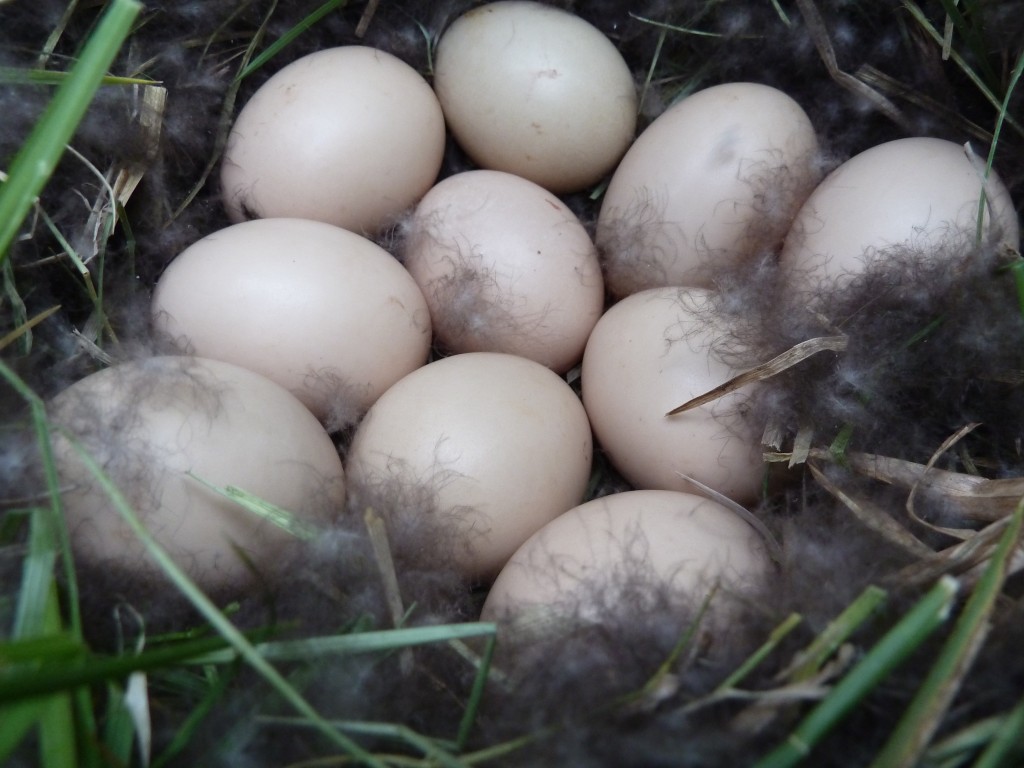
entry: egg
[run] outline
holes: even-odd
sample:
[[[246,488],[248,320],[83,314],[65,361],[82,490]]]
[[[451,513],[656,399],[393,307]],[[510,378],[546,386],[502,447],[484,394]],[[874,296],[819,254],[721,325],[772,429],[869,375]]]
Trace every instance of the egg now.
[[[303,57],[280,70],[255,93],[240,112],[229,135],[220,172],[225,209],[233,222],[269,217],[292,217],[319,220],[361,233],[375,233],[411,205],[434,183],[441,165],[445,141],[444,117],[433,91],[420,74],[395,56],[369,47],[347,46],[323,50]]]
[[[673,416],[665,416],[669,410],[726,382],[737,373],[711,351],[718,332],[710,318],[709,293],[703,289],[657,288],[631,295],[610,308],[597,324],[587,344],[581,370],[583,401],[596,437],[616,469],[636,488],[685,491],[697,491],[684,474],[742,504],[756,500],[764,473],[758,432],[742,418],[752,388],[746,387],[707,404]]]
[[[531,359],[562,373],[580,361],[587,338],[603,309],[604,287],[595,247],[582,224],[563,202],[540,186],[512,174],[482,170],[456,174],[437,184],[418,204],[403,252],[404,263],[427,298],[436,340],[454,352],[489,351],[512,353]]]
[[[632,74],[614,45],[596,28],[573,14],[536,2],[495,2],[476,7],[459,17],[440,37],[435,56],[434,85],[449,127],[460,146],[482,168],[513,172],[555,192],[576,191],[595,183],[612,169],[630,144],[636,128],[637,96]]]
[[[618,298],[648,288],[672,285],[709,287],[716,268],[738,264],[760,252],[779,246],[797,211],[817,181],[817,139],[809,119],[797,102],[777,89],[754,83],[727,83],[696,92],[667,109],[636,140],[615,171],[603,198],[597,229],[597,242],[605,264],[607,286]]]
[[[431,340],[429,311],[420,290],[408,272],[388,252],[359,235],[325,223],[295,219],[261,219],[234,225],[201,239],[177,256],[158,281],[152,300],[153,323],[159,333],[174,340],[183,351],[240,365],[262,374],[290,390],[320,418],[352,422],[391,384],[426,362]]]
[[[886,248],[908,246],[916,249],[939,250],[948,245],[969,249],[976,238],[979,206],[983,189],[986,194],[983,236],[994,234],[1007,246],[1016,250],[1019,244],[1019,227],[1013,203],[1003,183],[994,172],[987,181],[983,178],[984,160],[971,154],[966,147],[941,139],[921,137],[896,140],[871,148],[848,160],[825,178],[801,208],[786,241],[779,261],[793,287],[799,291],[809,291],[818,286],[840,287],[874,261],[886,259]]]
[[[401,496],[408,487],[427,502],[416,509],[404,504],[377,510],[395,525],[403,524],[403,515],[426,519],[433,541],[440,547],[436,560],[452,564],[469,578],[491,578],[520,544],[545,523],[579,503],[588,481],[592,456],[591,431],[583,408],[574,392],[561,378],[540,364],[513,355],[481,352],[456,355],[433,362],[401,379],[378,400],[358,427],[348,453],[347,470],[355,504],[372,506],[381,492]]]
[[[206,590],[235,589],[253,580],[252,568],[271,573],[276,567],[280,549],[293,535],[205,486],[233,486],[292,513],[304,524],[326,523],[344,505],[345,483],[341,462],[330,438],[310,412],[283,388],[259,375],[227,363],[184,356],[151,358],[110,368],[88,376],[61,392],[49,405],[64,512],[76,557],[95,566],[125,569],[140,578],[156,575],[159,569],[63,433],[80,443],[116,484],[151,535],[198,584]]]
[[[601,622],[611,618],[672,607],[696,609],[717,587],[705,625],[725,622],[738,608],[732,599],[759,586],[771,576],[771,567],[762,541],[752,527],[728,508],[702,497],[686,493],[651,490],[626,492],[598,498],[576,507],[544,526],[518,549],[496,579],[483,606],[481,620],[502,622],[505,634],[521,638],[557,632],[578,622]]]

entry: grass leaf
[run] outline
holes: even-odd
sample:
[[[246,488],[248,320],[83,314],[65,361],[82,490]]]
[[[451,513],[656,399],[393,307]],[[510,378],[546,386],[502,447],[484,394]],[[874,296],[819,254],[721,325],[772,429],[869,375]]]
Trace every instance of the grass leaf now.
[[[332,12],[346,5],[348,0],[329,0],[300,21],[249,62],[237,75],[236,81],[241,81],[259,69],[304,32]]]
[[[1010,558],[1017,546],[1024,517],[1024,500],[1022,500],[989,563],[966,605],[942,651],[911,703],[906,709],[889,740],[876,757],[872,768],[911,765],[916,762],[939,725],[983,643],[990,626],[989,620],[1006,577]]]
[[[1014,765],[1019,765],[1024,752],[1024,698],[1020,703],[1005,717],[994,734],[986,749],[974,764],[973,768],[1009,768]]]
[[[811,644],[797,655],[792,666],[781,675],[793,683],[809,680],[817,674],[823,665],[863,622],[870,618],[887,597],[886,591],[874,586],[869,586],[835,619],[819,634]]]
[[[788,768],[802,761],[819,741],[865,696],[943,623],[948,616],[959,588],[958,582],[950,577],[943,577],[862,659],[809,714],[781,745],[756,763],[756,768]]]
[[[113,0],[99,25],[84,47],[81,57],[60,87],[30,136],[23,145],[11,165],[7,180],[0,189],[0,263],[7,257],[8,250],[29,210],[50,177],[73,134],[142,6],[138,0]]]

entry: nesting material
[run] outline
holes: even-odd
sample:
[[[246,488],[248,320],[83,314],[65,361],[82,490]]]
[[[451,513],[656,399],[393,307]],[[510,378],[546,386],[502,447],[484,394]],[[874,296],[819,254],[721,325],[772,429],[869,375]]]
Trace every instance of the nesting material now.
[[[897,140],[871,148],[844,163],[822,181],[796,215],[779,258],[791,290],[812,293],[815,287],[837,287],[873,262],[897,258],[900,245],[941,257],[970,249],[974,243],[989,241],[996,247],[1016,250],[1020,243],[1018,219],[1008,192],[997,173],[988,171],[969,143],[961,146],[949,141],[921,137]]]
[[[735,269],[716,240],[696,241],[710,300],[694,320],[724,371],[755,371],[741,403],[720,413],[765,438],[770,466],[750,507],[781,545],[771,583],[751,591],[734,619],[704,635],[703,594],[687,599],[629,574],[615,586],[644,598],[593,610],[594,620],[528,645],[499,640],[492,658],[485,637],[366,653],[328,652],[340,638],[475,621],[488,592],[487,576],[468,578],[462,563],[470,514],[439,515],[441,494],[462,479],[435,460],[444,442],[430,444],[427,469],[348,487],[344,508],[319,485],[290,506],[324,511],[314,538],[275,537],[272,564],[250,588],[207,591],[229,619],[259,641],[302,640],[299,654],[267,660],[328,721],[375,755],[524,766],[749,765],[768,754],[943,573],[957,576],[965,595],[983,571],[1020,492],[1024,330],[1015,280],[1012,217],[982,234],[921,240],[896,238],[853,253],[867,267],[839,289],[820,282],[796,298],[778,265],[786,203],[810,191],[797,182],[806,166],[794,160],[748,179],[740,207],[758,214],[743,235],[753,246]],[[354,44],[387,51],[431,81],[437,42],[471,2],[340,3],[314,19],[319,3],[211,0],[149,6],[111,71],[150,78],[153,84],[102,87],[64,157],[0,270],[0,356],[44,401],[96,370],[167,349],[149,328],[150,293],[174,256],[229,223],[219,179],[229,135],[239,111],[276,72],[319,50]],[[640,133],[674,106],[725,83],[756,83],[787,93],[808,116],[820,146],[810,165],[820,175],[885,142],[922,137],[970,146],[986,163],[1002,97],[1008,103],[992,164],[1018,208],[1024,174],[1020,128],[1024,89],[1007,92],[1024,33],[1020,2],[960,4],[946,44],[945,5],[888,0],[873,4],[697,0],[567,0],[545,4],[590,22],[626,60]],[[258,766],[352,760],[290,709],[270,683],[242,662],[151,667],[145,672],[154,758],[166,765]],[[79,604],[90,651],[132,661],[136,648],[170,647],[214,631],[160,575],[79,561]],[[4,377],[0,391],[0,634],[6,642],[19,613],[31,527],[51,501],[40,444],[25,396]],[[988,631],[931,743],[951,745],[1019,705],[1023,684],[1020,556],[986,620]],[[805,762],[840,767],[871,764],[950,635],[942,628],[839,723]],[[99,4],[15,0],[0,4],[0,66],[66,71],[95,23]],[[50,86],[4,78],[0,86],[0,170],[6,168],[51,95]],[[871,585],[884,587],[888,597],[818,664],[807,667],[805,651],[833,632],[833,622]],[[558,198],[595,235],[608,175]],[[599,446],[592,476],[580,468],[578,498],[631,489]],[[91,689],[101,726],[75,743],[97,744],[116,710],[104,695],[126,681],[112,678]],[[471,152],[452,139],[445,146],[440,178],[476,168]],[[82,437],[130,462],[134,453],[117,445],[110,424],[93,421]],[[329,418],[340,454],[351,454],[353,409],[341,408]],[[387,246],[403,236],[409,210],[386,218],[376,237]],[[672,423],[664,414],[702,391],[675,391],[643,417]],[[13,765],[38,764],[37,743],[31,734],[5,759]],[[623,254],[645,241],[640,227],[615,231]],[[733,677],[770,638],[775,645],[739,681]],[[126,424],[142,423],[141,393],[125,409]],[[65,609],[74,593],[59,569],[57,592]],[[474,715],[474,684],[481,667],[489,671]],[[145,470],[118,483],[132,499]],[[243,66],[267,50],[271,58],[242,75]],[[588,604],[602,607],[607,592],[599,585]],[[331,392],[347,391],[344,382],[323,379]],[[569,369],[566,378],[579,390],[580,371]],[[957,62],[978,68],[973,82]],[[977,746],[956,758],[975,762]],[[562,468],[566,454],[544,460]]]

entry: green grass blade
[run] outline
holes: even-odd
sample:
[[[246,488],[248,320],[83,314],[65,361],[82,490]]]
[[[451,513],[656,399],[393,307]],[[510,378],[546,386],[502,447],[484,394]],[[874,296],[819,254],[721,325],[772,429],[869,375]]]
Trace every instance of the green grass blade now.
[[[44,402],[9,368],[0,360],[0,375],[29,405],[31,417],[38,441],[45,482],[50,499],[48,527],[57,550],[62,556],[68,607],[68,620],[73,636],[81,638],[81,623],[76,576],[61,505],[60,486],[51,445]],[[35,580],[30,586],[32,592],[27,592],[24,584],[19,595],[19,614],[27,614],[23,622],[37,622],[36,614],[49,598],[49,585],[52,581],[52,571],[44,583]],[[28,632],[33,628],[26,623],[23,631]]]
[[[163,768],[191,743],[195,731],[217,703],[223,696],[234,677],[234,669],[226,670],[215,676],[213,682],[204,691],[198,703],[192,707],[188,716],[178,729],[174,737],[159,756],[151,763],[150,768]]]
[[[10,303],[12,319],[17,325],[23,327],[28,325],[27,309],[18,289],[13,269],[9,261],[0,260],[0,266],[2,266],[2,288],[3,296]],[[31,352],[32,342],[32,333],[28,330],[23,334],[18,335],[18,354],[27,355]],[[0,193],[2,193],[2,187],[0,187]]]
[[[685,650],[691,647],[717,593],[719,587],[716,583],[705,596],[695,616],[686,626],[679,639],[669,653],[667,657],[653,674],[638,691],[628,694],[619,701],[623,704],[632,705],[652,697],[656,697],[664,682],[672,673],[673,669]]]
[[[805,681],[815,676],[823,665],[863,622],[870,618],[887,597],[886,591],[872,585],[864,590],[849,606],[820,633],[810,645],[798,654],[792,666],[784,675],[791,682]]]
[[[225,639],[217,636],[174,644],[137,654],[106,657],[83,654],[67,660],[42,659],[36,664],[25,663],[18,667],[0,670],[0,703],[15,702],[24,698],[54,693],[81,686],[95,685],[126,677],[134,672],[151,670],[184,663],[193,658],[225,645]]]
[[[1010,768],[1015,765],[1020,766],[1020,761],[1024,756],[1024,698],[1002,721],[986,749],[974,764],[972,768]]]
[[[0,669],[27,662],[31,663],[44,661],[59,662],[74,658],[83,654],[86,650],[83,644],[66,633],[50,635],[40,635],[25,639],[0,643]]]
[[[133,715],[133,705],[132,694],[133,686],[139,686],[138,680],[144,680],[140,673],[134,673],[129,677],[126,689],[113,683],[108,683],[106,691],[107,699],[104,723],[104,746],[106,752],[117,760],[119,765],[131,765],[131,751],[137,735],[136,721]],[[140,728],[139,735],[140,743],[145,745],[147,740]],[[147,751],[144,745],[143,752]]]
[[[966,604],[950,636],[924,682],[902,716],[889,740],[873,761],[872,768],[911,765],[917,761],[935,732],[981,647],[990,627],[989,620],[1005,580],[1010,559],[1019,539],[1024,515],[1024,500],[1018,506],[989,563]]]
[[[0,67],[0,84],[60,85],[70,77],[70,73],[66,72],[41,69],[28,69],[9,67]],[[99,82],[99,86],[116,85],[152,85],[158,82],[147,78],[110,76],[103,76]]]
[[[49,697],[40,717],[39,727],[40,763],[43,768],[74,768],[77,764],[77,744],[94,733],[95,724],[91,717],[81,724],[81,734],[75,724],[73,701],[70,693]],[[41,631],[48,635],[59,633],[62,628],[56,585],[51,584],[45,609]]]
[[[8,250],[29,210],[50,177],[116,54],[129,32],[132,24],[142,7],[138,0],[113,0],[97,28],[86,44],[79,60],[60,87],[38,123],[12,163],[7,180],[0,188],[0,263],[6,258]]]
[[[799,614],[792,613],[778,626],[771,633],[767,641],[762,645],[721,683],[717,686],[712,695],[721,694],[737,685],[759,665],[778,645],[783,639],[801,623],[803,617]]]
[[[995,109],[1000,109],[1000,101],[961,56],[954,50],[949,54],[961,70]],[[915,20],[938,45],[943,45],[943,35],[934,27],[918,4],[912,0],[903,0],[903,5]],[[1006,122],[1024,137],[1024,127],[1010,115],[1006,115]]]
[[[454,639],[463,639],[473,637],[494,636],[495,624],[485,622],[374,631],[289,641],[268,642],[254,645],[253,650],[263,659],[278,661],[297,661],[332,654],[353,654],[391,651],[418,645],[439,643]],[[188,663],[197,664],[227,663],[236,661],[240,655],[237,647],[190,658]]]
[[[1013,262],[1010,268],[1012,273],[1016,290],[1018,302],[1018,308],[1022,316],[1024,316],[1024,260],[1019,258]]]
[[[5,764],[8,757],[19,745],[26,736],[31,728],[40,720],[48,704],[48,699],[28,699],[0,708],[0,765]]]
[[[40,765],[44,768],[73,768],[78,764],[76,751],[77,743],[71,699],[70,695],[56,695],[47,699],[40,721]]]
[[[944,622],[948,616],[959,588],[959,582],[948,576],[942,578],[867,654],[833,689],[831,693],[812,710],[785,742],[755,764],[755,768],[788,768],[802,761],[819,741],[866,695]]]
[[[266,49],[250,61],[237,76],[236,80],[241,81],[259,69],[288,45],[303,33],[333,11],[346,5],[348,0],[328,0],[286,32]]]
[[[969,757],[976,754],[993,739],[1003,721],[1000,716],[993,716],[975,722],[948,736],[930,746],[921,764],[930,768],[943,768],[947,766],[964,766]]]
[[[31,516],[27,553],[22,564],[22,577],[12,635],[16,639],[36,637],[44,632],[48,596],[52,586],[57,544],[51,521],[47,519],[49,510],[36,507]]]
[[[61,309],[61,305],[55,305],[29,319],[27,319],[9,332],[0,338],[0,350],[22,337],[37,325]]]
[[[485,688],[497,643],[496,632],[496,626],[494,626],[494,632],[488,637],[482,659],[478,669],[464,715],[461,721],[456,741],[458,750],[462,751],[467,743],[474,723]]]
[[[999,110],[993,133],[985,168],[985,180],[989,178],[994,164],[994,160],[1002,129],[1008,113],[1009,102],[1024,71],[1024,51],[1022,51],[1012,72],[1008,86]],[[977,221],[976,239],[981,243],[987,198],[986,192],[983,187],[979,202],[979,207]]]
[[[945,12],[956,30],[968,45],[980,67],[984,78],[989,88],[995,90],[998,86],[998,78],[988,59],[988,54],[990,47],[985,42],[976,25],[971,25],[964,16],[959,7],[960,0],[939,0]]]
[[[378,722],[331,720],[331,724],[339,729],[351,734],[387,738],[411,747],[421,752],[430,762],[425,763],[420,759],[412,757],[389,756],[389,762],[393,765],[415,766],[451,768],[468,768],[469,763],[451,754],[441,740],[429,738],[404,725]],[[260,717],[260,722],[299,728],[309,728],[309,723],[299,718],[274,716]]]
[[[236,503],[251,513],[282,529],[297,538],[308,541],[316,537],[319,531],[315,525],[304,520],[290,512],[261,498],[236,487],[229,485],[222,488],[200,477],[189,470],[186,474],[215,493]]]

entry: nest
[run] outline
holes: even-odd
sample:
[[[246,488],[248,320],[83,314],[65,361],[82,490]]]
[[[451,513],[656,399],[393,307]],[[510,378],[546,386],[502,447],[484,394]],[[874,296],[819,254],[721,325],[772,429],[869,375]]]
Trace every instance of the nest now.
[[[197,239],[227,224],[214,174],[236,110],[276,69],[317,48],[354,42],[384,48],[429,75],[433,42],[468,2],[214,2],[145,8],[109,70],[129,79],[97,90],[65,154],[0,256],[0,403],[0,721],[17,724],[0,754],[13,765],[36,765],[41,744],[74,742],[88,764],[233,765],[793,765],[1016,765],[1021,760],[1024,690],[1021,521],[1024,492],[1024,334],[1020,255],[988,241],[942,245],[942,259],[906,246],[850,285],[805,304],[779,299],[774,240],[757,259],[714,275],[716,352],[745,374],[681,410],[756,380],[760,389],[748,417],[763,430],[771,469],[761,504],[749,513],[777,544],[778,581],[751,597],[743,619],[714,637],[700,631],[706,599],[669,614],[656,594],[645,606],[525,647],[496,645],[493,627],[475,623],[486,587],[468,584],[425,552],[424,533],[416,524],[383,533],[373,512],[346,516],[320,536],[282,551],[283,575],[246,595],[198,599],[174,583],[134,583],[131,573],[75,571],[46,520],[61,496],[46,473],[45,400],[94,370],[161,351],[146,322],[151,287],[171,258]],[[720,82],[751,80],[781,88],[802,103],[825,144],[824,171],[871,145],[910,135],[939,136],[987,149],[1019,208],[1024,182],[1021,90],[1014,90],[1024,59],[1024,3],[882,3],[569,0],[557,3],[601,28],[624,54],[640,87],[642,125],[690,91]],[[104,4],[0,2],[0,168],[7,172],[52,94],[42,83],[60,81],[95,28]],[[601,187],[564,198],[594,233]],[[629,488],[599,457],[589,496]],[[430,502],[402,489],[372,502],[414,508]],[[76,713],[42,719],[34,707],[44,694]],[[443,176],[472,166],[455,144],[448,144]],[[333,436],[343,452],[350,435],[341,428]],[[385,248],[401,233],[380,233]]]

